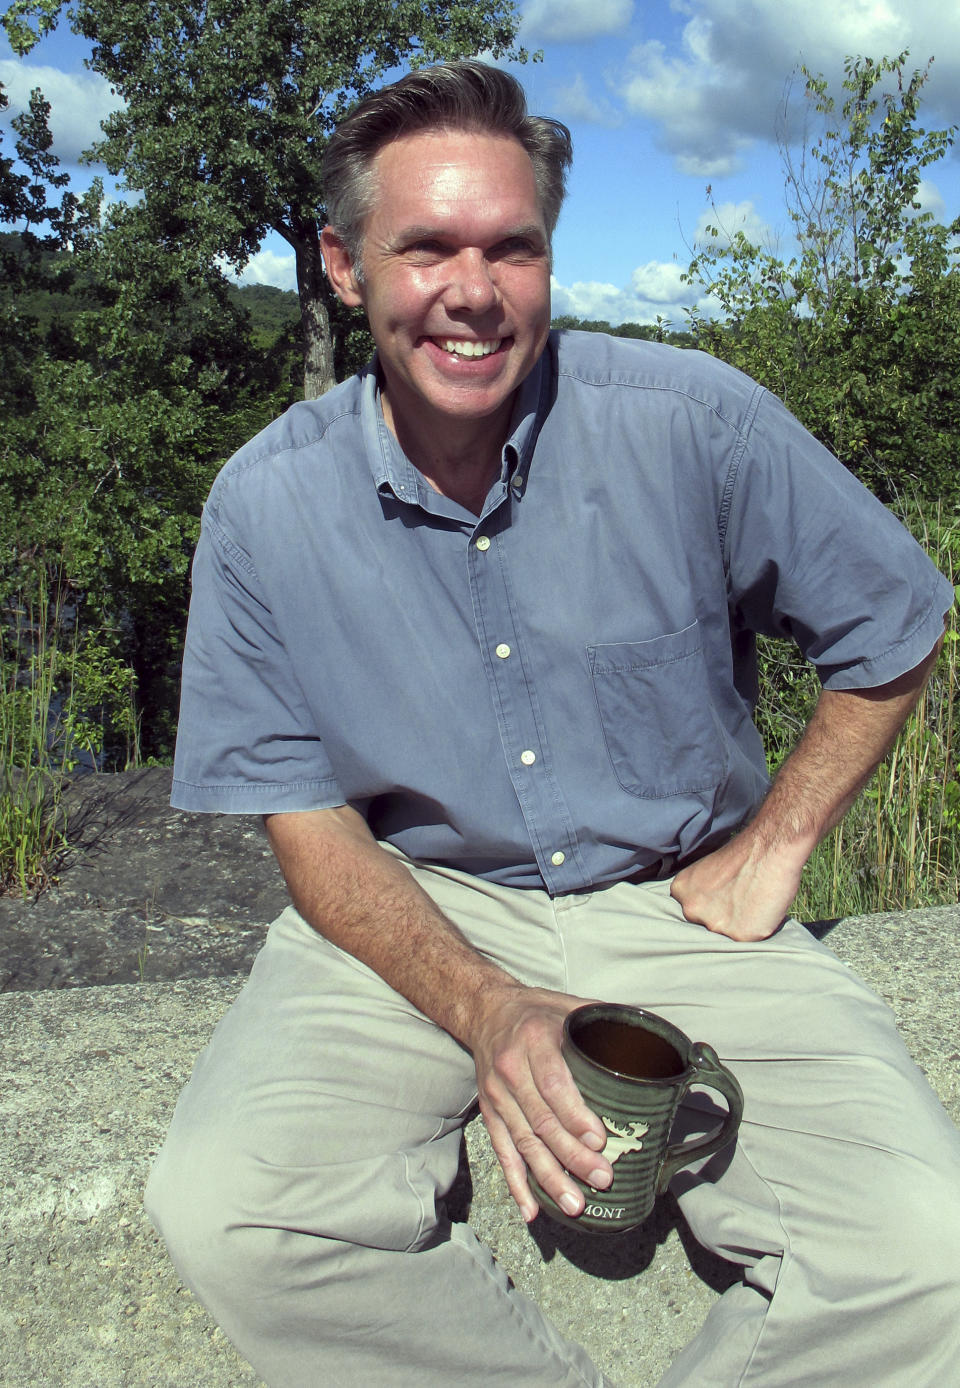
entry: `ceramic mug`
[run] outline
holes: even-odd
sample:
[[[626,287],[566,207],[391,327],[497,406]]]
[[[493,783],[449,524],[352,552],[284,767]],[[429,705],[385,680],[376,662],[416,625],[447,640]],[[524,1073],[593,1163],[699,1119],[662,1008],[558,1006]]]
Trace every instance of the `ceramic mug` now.
[[[573,1176],[587,1200],[583,1214],[568,1217],[530,1176],[530,1186],[543,1211],[569,1227],[596,1233],[619,1233],[641,1225],[677,1170],[712,1154],[734,1139],[741,1119],[743,1099],[740,1085],[708,1044],[691,1041],[679,1028],[644,1008],[616,1004],[588,1004],[572,1011],[565,1020],[562,1053],[585,1102],[601,1119],[608,1133],[604,1154],[613,1167],[613,1183],[607,1190],[596,1190]],[[728,1111],[714,1132],[676,1146],[669,1143],[674,1115],[692,1085],[710,1086],[725,1098]]]

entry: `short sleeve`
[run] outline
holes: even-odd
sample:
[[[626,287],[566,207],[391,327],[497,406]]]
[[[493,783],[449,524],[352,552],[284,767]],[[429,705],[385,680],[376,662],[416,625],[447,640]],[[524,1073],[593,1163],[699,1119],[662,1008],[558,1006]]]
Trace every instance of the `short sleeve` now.
[[[836,689],[872,688],[887,683],[921,663],[943,633],[943,618],[955,599],[952,588],[901,523],[772,396],[764,394],[741,456],[728,481],[724,510],[726,563],[734,621],[746,630],[792,639],[816,668],[823,686]]]
[[[172,802],[175,807],[191,811],[258,814],[326,808],[344,804],[344,798],[280,639],[249,555],[224,532],[208,503],[192,570],[193,585],[182,673],[181,705],[175,758]]]

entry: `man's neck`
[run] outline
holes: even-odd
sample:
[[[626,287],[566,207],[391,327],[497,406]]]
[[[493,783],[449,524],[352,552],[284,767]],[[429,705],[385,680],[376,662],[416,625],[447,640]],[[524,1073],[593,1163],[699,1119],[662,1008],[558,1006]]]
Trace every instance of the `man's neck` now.
[[[381,403],[385,421],[405,454],[437,492],[454,500],[479,516],[491,485],[501,472],[502,448],[508,434],[513,401],[508,401],[496,416],[482,420],[444,421],[442,426],[434,425],[433,421],[419,418],[413,420],[393,409],[387,394],[382,393]]]

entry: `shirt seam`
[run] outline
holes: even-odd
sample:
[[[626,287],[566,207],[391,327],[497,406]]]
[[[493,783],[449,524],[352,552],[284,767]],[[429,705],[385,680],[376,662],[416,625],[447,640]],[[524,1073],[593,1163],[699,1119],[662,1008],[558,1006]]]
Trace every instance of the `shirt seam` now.
[[[631,379],[626,376],[611,376],[600,379],[591,379],[570,369],[557,365],[557,376],[566,378],[592,388],[606,389],[611,387],[674,394],[681,396],[708,410],[735,433],[741,434],[741,426],[727,416],[716,402],[706,399],[683,386]],[[766,393],[764,388],[754,385],[754,393]]]
[[[174,777],[173,784],[199,791],[250,791],[254,793],[279,791],[296,791],[332,785],[339,787],[338,778],[334,775],[329,777],[300,781],[259,782],[239,781],[225,783],[213,782],[196,782],[179,777]]]
[[[718,534],[725,565],[727,557],[726,537],[733,502],[733,498],[750,435],[758,414],[761,403],[768,393],[764,387],[756,386],[748,403],[742,426],[737,430],[738,441],[726,475],[717,520]]]

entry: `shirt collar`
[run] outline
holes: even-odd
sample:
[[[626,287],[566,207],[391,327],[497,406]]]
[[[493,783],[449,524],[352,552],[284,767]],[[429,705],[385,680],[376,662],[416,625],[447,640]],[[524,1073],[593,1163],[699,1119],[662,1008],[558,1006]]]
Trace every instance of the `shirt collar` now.
[[[388,490],[399,501],[418,505],[430,512],[446,512],[449,507],[437,504],[448,501],[432,489],[418,469],[406,457],[384,420],[379,398],[377,359],[376,353],[362,374],[361,421],[364,444],[374,483],[381,494]],[[542,418],[542,402],[548,397],[549,353],[545,350],[518,389],[511,418],[509,435],[503,447],[500,478],[492,486],[485,512],[502,500],[510,489],[518,500],[526,490],[535,441]]]

